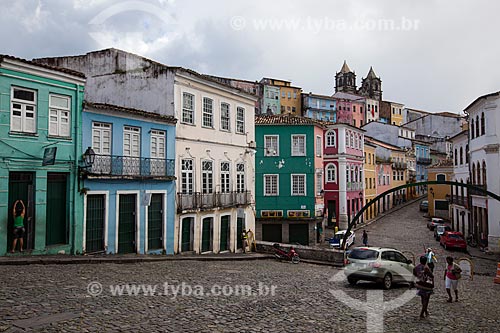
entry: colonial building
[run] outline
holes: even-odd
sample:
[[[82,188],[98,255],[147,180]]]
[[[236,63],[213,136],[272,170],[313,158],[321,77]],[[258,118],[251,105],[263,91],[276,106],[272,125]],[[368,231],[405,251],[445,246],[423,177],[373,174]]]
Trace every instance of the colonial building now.
[[[81,123],[85,76],[79,72],[43,65],[6,55],[0,55],[0,179],[0,238],[0,255],[4,255],[12,249],[13,222],[12,209],[16,200],[22,200],[26,208],[24,222],[25,231],[23,249],[32,254],[57,254],[67,253],[76,254],[82,252],[82,208],[83,197],[80,193],[78,178],[81,152]]]
[[[337,92],[331,96],[337,100],[337,122],[348,124],[357,127],[361,127],[365,122],[365,98],[360,96],[351,94],[343,92]]]
[[[428,215],[432,217],[440,217],[448,220],[450,219],[449,212],[449,202],[451,195],[450,185],[429,185],[427,193],[428,207]],[[453,165],[451,161],[444,161],[428,168],[428,181],[451,181],[453,178]]]
[[[323,133],[324,127],[322,123],[312,119],[290,115],[276,115],[272,116],[257,116],[255,120],[257,149],[255,174],[256,180],[256,239],[273,242],[296,243],[307,245],[314,245],[318,240],[318,231],[322,224],[324,211],[323,196],[326,189],[323,185]]]
[[[452,222],[453,229],[462,232],[466,238],[472,231],[470,216],[468,194],[467,188],[457,186],[453,186],[451,197],[450,213]],[[453,147],[453,174],[452,181],[458,182],[464,184],[468,184],[470,180],[469,177],[469,158],[468,153],[469,149],[468,138],[468,130],[464,130],[450,139]]]
[[[364,178],[363,173],[364,151],[364,131],[356,127],[347,124],[337,123],[328,126],[325,133],[325,151],[324,159],[325,179],[324,198],[327,211],[327,222],[329,226],[337,226],[341,229],[346,229],[348,224],[364,204]]]
[[[500,92],[490,93],[479,97],[475,100],[464,110],[469,118],[469,150],[470,154],[469,161],[470,178],[473,185],[482,187],[493,193],[500,194],[500,184],[497,173],[500,163],[500,153],[499,149],[500,143]],[[496,251],[500,251],[500,225],[498,222],[498,216],[500,216],[500,203],[480,192],[471,192],[472,202],[471,206],[472,222],[472,232],[475,237],[491,250]]]
[[[273,103],[268,99],[277,98],[281,108],[276,112],[272,112],[272,114],[291,114],[300,116],[302,114],[301,105],[302,107],[301,97],[302,89],[298,87],[292,86],[290,81],[288,81],[270,78],[264,78],[259,82],[264,88],[264,94],[266,90],[270,92],[269,96],[265,96],[268,100],[264,102],[265,110],[260,113],[269,114],[267,110],[267,104],[272,105],[276,105],[276,102]],[[276,92],[280,92],[278,96],[276,96]]]
[[[376,145],[368,141],[365,134],[364,151],[364,163],[365,189],[364,204],[366,205],[372,201],[376,197],[377,193],[377,185],[376,178],[377,180],[376,167]],[[364,215],[365,220],[370,220],[377,216],[376,206],[370,206]]]
[[[302,96],[302,108],[303,116],[306,117],[318,120],[336,122],[337,120],[337,99],[329,96],[314,94],[310,93],[307,94],[303,93]]]

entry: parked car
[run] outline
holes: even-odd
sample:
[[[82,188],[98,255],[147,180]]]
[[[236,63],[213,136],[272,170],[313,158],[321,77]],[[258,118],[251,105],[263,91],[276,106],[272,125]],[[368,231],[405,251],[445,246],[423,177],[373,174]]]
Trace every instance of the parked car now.
[[[442,225],[446,222],[443,219],[434,217],[427,223],[427,226],[432,232],[437,225]]]
[[[428,200],[424,200],[420,202],[419,207],[420,211],[422,211],[427,212],[428,210]]]
[[[462,250],[466,251],[467,247],[467,245],[462,233],[461,232],[447,231],[440,237],[440,245],[442,245],[445,249],[454,248],[462,249]]]
[[[441,224],[443,225],[438,225],[435,227],[434,234],[434,238],[438,241],[439,241],[441,236],[443,235],[445,231],[452,231],[451,225],[447,224]]]
[[[348,255],[344,272],[350,285],[354,285],[359,281],[370,281],[382,283],[384,289],[390,289],[394,283],[405,283],[414,284],[413,270],[414,266],[411,260],[407,258],[398,250],[390,248],[368,247],[355,247]]]
[[[331,238],[329,240],[330,247],[337,248],[342,248],[344,236],[347,230],[343,230],[336,232],[334,236]],[[354,232],[350,231],[349,230],[349,235],[346,242],[346,248],[347,248],[352,245],[355,241],[355,236]]]

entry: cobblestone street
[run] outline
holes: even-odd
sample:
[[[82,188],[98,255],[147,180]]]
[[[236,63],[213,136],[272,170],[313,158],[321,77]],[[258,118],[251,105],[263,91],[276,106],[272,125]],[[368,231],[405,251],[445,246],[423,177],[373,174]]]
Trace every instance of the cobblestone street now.
[[[380,289],[375,284],[360,283],[352,288],[346,281],[329,282],[337,274],[343,274],[339,268],[301,263],[297,265],[271,260],[251,261],[185,261],[126,264],[0,266],[0,278],[2,289],[0,296],[0,331],[16,332],[24,328],[45,332],[135,332],[139,331],[202,332],[367,332],[366,313],[349,307],[330,294],[329,289],[341,290],[350,296],[364,302],[368,292]],[[492,284],[497,262],[492,260],[474,259],[478,272],[473,281],[462,281],[459,303],[446,303],[444,283],[441,279],[445,254],[424,224],[426,220],[418,210],[418,203],[414,203],[386,217],[367,227],[370,245],[389,246],[418,253],[422,252],[424,247],[432,245],[437,251],[438,257],[436,292],[431,298],[429,309],[430,317],[424,320],[417,319],[421,300],[416,296],[402,306],[386,313],[384,320],[384,332],[498,332],[500,328],[499,306],[500,286]],[[154,295],[144,296],[143,290],[137,295],[113,296],[109,286],[126,284],[157,285]],[[383,293],[386,301],[408,292],[408,286],[399,286]],[[165,281],[170,286],[191,289],[191,295],[174,295],[172,290],[165,294]],[[238,285],[252,286],[252,295],[234,295]],[[100,292],[97,284],[88,285],[94,281],[100,282],[104,290],[97,297],[90,294]],[[357,246],[361,243],[361,230],[357,230]],[[213,291],[214,285],[222,286],[217,295]],[[458,259],[466,254],[451,252]]]

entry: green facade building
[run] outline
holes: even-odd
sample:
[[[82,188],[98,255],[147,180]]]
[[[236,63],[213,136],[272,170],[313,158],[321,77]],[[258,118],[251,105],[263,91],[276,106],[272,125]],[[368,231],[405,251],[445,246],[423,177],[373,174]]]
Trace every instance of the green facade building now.
[[[319,232],[322,228],[323,212],[323,124],[312,119],[288,115],[271,115],[267,116],[257,116],[255,121],[257,150],[256,159],[256,238],[265,241],[284,243],[296,243],[304,245],[314,245],[319,239]]]
[[[0,256],[11,252],[13,237],[13,205],[18,200],[22,200],[26,206],[24,221],[25,232],[23,236],[25,253],[38,254],[75,254],[82,252],[82,219],[83,198],[79,190],[78,172],[79,168],[78,162],[81,158],[81,118],[85,79],[82,73],[37,64],[33,62],[0,54]],[[21,250],[17,244],[16,255]]]

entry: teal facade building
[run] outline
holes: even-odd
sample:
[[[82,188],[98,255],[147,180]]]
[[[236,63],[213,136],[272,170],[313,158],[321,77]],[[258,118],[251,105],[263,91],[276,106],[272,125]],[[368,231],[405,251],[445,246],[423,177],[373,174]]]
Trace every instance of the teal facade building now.
[[[11,56],[0,55],[0,256],[11,252],[13,237],[13,205],[16,200],[22,200],[25,204],[26,209],[24,221],[24,253],[39,254],[77,254],[82,252],[82,216],[83,198],[79,190],[78,173],[79,167],[78,162],[81,158],[81,119],[85,80],[85,76],[78,72],[41,65]]]

